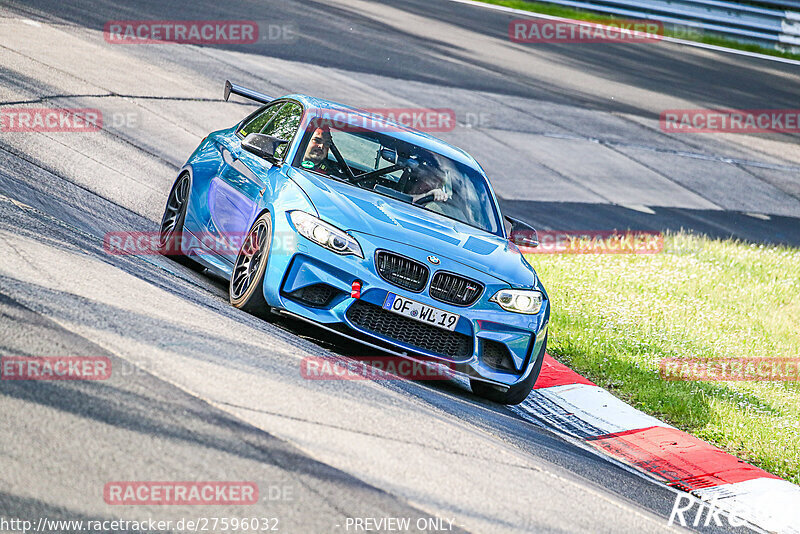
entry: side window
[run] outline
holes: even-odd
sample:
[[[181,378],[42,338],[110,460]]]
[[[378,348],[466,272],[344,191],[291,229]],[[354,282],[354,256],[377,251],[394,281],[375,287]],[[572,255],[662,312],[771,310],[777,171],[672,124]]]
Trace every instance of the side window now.
[[[262,112],[258,114],[254,117],[243,127],[239,131],[242,137],[244,137],[251,133],[257,133],[261,131],[268,122],[282,106],[282,102],[268,107]]]
[[[291,142],[300,123],[302,114],[302,106],[291,102],[285,104],[274,116],[272,120],[262,129],[261,133],[273,136]],[[283,158],[289,145],[287,144],[277,148],[275,155],[279,158]]]

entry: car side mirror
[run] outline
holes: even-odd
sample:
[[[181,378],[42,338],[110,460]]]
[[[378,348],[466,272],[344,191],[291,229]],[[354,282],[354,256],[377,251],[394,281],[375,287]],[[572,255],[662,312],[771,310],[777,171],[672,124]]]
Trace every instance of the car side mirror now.
[[[538,233],[532,226],[520,220],[506,216],[504,218],[506,222],[511,228],[508,232],[510,241],[519,246],[534,248],[538,247],[539,245]]]
[[[256,155],[274,164],[278,162],[278,158],[274,155],[279,147],[288,143],[288,141],[269,135],[257,133],[250,133],[242,140],[241,145],[243,149]]]

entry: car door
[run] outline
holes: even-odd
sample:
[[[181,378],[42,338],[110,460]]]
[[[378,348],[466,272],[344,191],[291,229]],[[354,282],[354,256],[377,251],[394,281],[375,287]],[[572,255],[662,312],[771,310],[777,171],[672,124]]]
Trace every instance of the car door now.
[[[266,192],[269,182],[269,173],[277,172],[300,123],[303,109],[297,102],[283,101],[269,106],[246,122],[238,131],[218,137],[216,141],[223,161],[219,174],[212,179],[208,194],[210,219],[207,226],[208,233],[214,236],[216,251],[229,262],[233,262],[258,208],[260,199]],[[241,141],[248,133],[263,133],[290,141],[275,153],[280,161],[275,165],[241,148]]]

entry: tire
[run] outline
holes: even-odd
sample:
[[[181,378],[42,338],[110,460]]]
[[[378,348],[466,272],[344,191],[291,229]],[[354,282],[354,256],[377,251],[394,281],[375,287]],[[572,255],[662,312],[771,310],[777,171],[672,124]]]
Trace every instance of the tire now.
[[[541,371],[547,344],[547,333],[537,356],[533,369],[530,374],[523,382],[514,385],[504,392],[487,383],[476,380],[470,380],[470,385],[473,393],[488,400],[502,404],[509,405],[517,405],[524,401],[528,396],[532,390]]]
[[[180,239],[183,233],[185,219],[191,187],[191,179],[189,173],[182,173],[176,180],[169,194],[160,227],[158,248],[162,255],[186,265],[193,263],[182,252],[180,248]]]
[[[252,314],[264,317],[268,315],[269,307],[263,295],[263,286],[271,241],[272,234],[271,213],[265,212],[256,219],[243,242],[236,259],[229,283],[229,300],[233,306]]]

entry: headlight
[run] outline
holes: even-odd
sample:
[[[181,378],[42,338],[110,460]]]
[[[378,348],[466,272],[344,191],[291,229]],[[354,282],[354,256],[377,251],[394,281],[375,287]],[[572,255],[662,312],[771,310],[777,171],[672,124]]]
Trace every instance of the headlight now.
[[[504,289],[497,292],[489,301],[495,302],[505,310],[512,312],[527,314],[535,314],[540,311],[544,298],[542,292],[535,290]]]
[[[363,259],[363,254],[359,244],[355,239],[345,232],[309,214],[302,211],[293,211],[289,213],[292,222],[297,231],[303,236],[312,241],[338,254],[345,255],[354,255]]]

